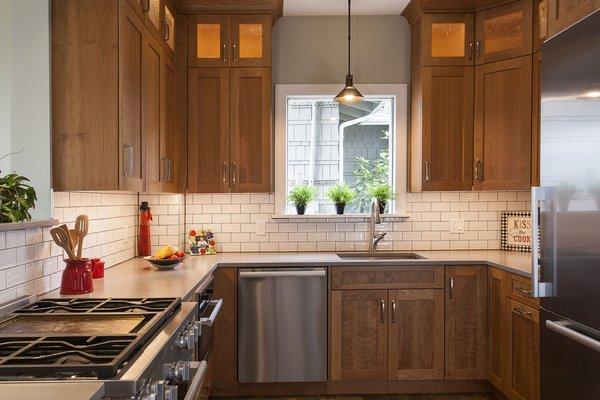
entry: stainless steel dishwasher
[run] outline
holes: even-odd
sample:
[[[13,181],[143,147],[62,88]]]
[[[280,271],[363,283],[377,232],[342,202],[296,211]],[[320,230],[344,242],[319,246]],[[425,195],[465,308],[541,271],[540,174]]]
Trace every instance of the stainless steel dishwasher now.
[[[312,382],[325,381],[327,377],[327,273],[325,268],[262,268],[260,269],[239,269],[238,290],[238,380],[243,383],[260,382]]]

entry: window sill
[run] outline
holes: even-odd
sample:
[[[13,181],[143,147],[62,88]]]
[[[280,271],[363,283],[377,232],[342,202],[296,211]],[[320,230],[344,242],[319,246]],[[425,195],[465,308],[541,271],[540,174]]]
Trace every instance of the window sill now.
[[[55,219],[45,219],[43,220],[36,220],[26,221],[15,223],[0,223],[0,232],[20,230],[36,228],[40,228],[53,226],[58,225],[59,221]]]
[[[315,220],[344,219],[342,220],[356,219],[360,219],[362,220],[370,218],[370,214],[344,214],[340,215],[336,214],[308,214],[304,215],[290,214],[276,214],[271,216],[272,219],[304,220],[308,219]],[[406,219],[411,218],[409,214],[403,213],[405,214],[382,214],[381,217],[383,219]]]

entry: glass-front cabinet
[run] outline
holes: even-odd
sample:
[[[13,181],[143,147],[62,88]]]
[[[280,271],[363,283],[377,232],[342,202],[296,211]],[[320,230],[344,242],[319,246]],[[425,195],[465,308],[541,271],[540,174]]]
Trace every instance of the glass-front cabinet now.
[[[188,58],[189,65],[195,67],[236,67],[271,66],[271,16],[256,14],[238,14],[236,15],[197,15],[191,18],[192,22],[188,24],[188,41],[189,45]]]
[[[421,42],[421,66],[454,66],[473,65],[474,61],[474,14],[423,14],[421,22],[422,26]]]
[[[476,64],[479,64],[517,57],[532,53],[533,16],[533,6],[531,1],[522,0],[476,13],[476,41],[475,46]]]

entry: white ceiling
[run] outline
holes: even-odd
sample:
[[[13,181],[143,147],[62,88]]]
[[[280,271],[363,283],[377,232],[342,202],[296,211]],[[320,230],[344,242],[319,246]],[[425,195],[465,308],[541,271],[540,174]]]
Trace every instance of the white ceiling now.
[[[284,5],[283,16],[314,15],[347,15],[348,0],[284,0]],[[352,0],[352,15],[379,15],[400,14],[409,2],[409,0]]]

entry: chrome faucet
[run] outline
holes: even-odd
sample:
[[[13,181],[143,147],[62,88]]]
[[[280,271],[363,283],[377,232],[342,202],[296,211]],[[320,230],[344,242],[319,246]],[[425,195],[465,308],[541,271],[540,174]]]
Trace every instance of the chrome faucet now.
[[[377,233],[375,229],[377,225],[381,223],[380,210],[378,199],[374,199],[372,203],[371,210],[370,222],[369,231],[369,253],[375,253],[378,243],[386,236],[386,232]]]

